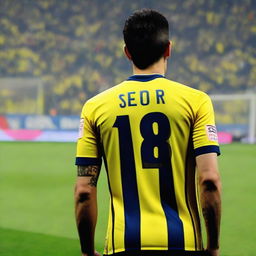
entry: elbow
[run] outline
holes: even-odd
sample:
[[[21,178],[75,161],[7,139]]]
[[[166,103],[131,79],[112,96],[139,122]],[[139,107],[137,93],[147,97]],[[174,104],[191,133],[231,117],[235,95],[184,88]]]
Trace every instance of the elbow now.
[[[214,192],[220,190],[220,186],[219,186],[218,182],[217,182],[213,180],[205,180],[202,184],[203,191],[208,192]]]
[[[75,201],[78,203],[84,203],[90,201],[90,200],[92,196],[92,188],[89,186],[83,186],[76,184],[75,189]]]
[[[204,177],[200,177],[199,182],[201,187],[204,192],[214,192],[221,191],[221,181],[219,173],[217,173],[215,172],[214,174],[208,175]]]

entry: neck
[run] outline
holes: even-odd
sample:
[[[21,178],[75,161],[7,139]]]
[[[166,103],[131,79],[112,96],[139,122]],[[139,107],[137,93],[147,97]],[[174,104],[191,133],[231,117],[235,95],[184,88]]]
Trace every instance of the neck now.
[[[133,74],[136,75],[155,74],[159,74],[164,76],[167,68],[167,59],[163,58],[160,59],[160,60],[147,68],[142,70],[142,69],[137,68],[133,63]]]

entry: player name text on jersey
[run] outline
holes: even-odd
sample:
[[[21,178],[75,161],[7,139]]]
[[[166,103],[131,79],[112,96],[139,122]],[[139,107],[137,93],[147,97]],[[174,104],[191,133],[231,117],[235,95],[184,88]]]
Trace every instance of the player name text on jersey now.
[[[125,94],[119,94],[119,96],[118,96],[121,102],[119,105],[122,108],[135,106],[140,105],[145,106],[150,104],[151,103],[150,100],[154,100],[156,104],[165,104],[164,95],[164,91],[159,89],[158,89],[153,92],[150,92],[146,90],[143,90],[138,92],[132,91],[133,92],[128,92]],[[150,97],[150,93],[154,93],[155,95],[155,97]]]

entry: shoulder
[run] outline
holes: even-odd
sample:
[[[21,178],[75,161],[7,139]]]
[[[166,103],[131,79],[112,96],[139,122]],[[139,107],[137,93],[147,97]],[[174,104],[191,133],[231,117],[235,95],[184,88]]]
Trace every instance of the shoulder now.
[[[123,82],[118,84],[110,88],[103,91],[92,97],[85,102],[83,106],[82,112],[92,112],[99,107],[109,105],[108,103],[112,101],[113,101],[113,97],[118,93],[119,89],[125,82],[125,81]]]
[[[123,82],[118,84],[114,86],[99,93],[93,97],[86,101],[88,102],[85,102],[89,104],[93,103],[97,103],[98,101],[102,101],[104,99],[109,99],[109,97],[112,97],[119,89],[125,82],[125,81]]]
[[[172,88],[174,93],[180,97],[188,100],[192,102],[191,103],[195,102],[196,103],[200,103],[205,101],[209,101],[210,99],[209,95],[202,91],[191,87],[187,85],[174,81],[166,79],[165,79],[167,84],[169,84]]]
[[[164,79],[172,86],[173,86],[176,91],[179,91],[183,93],[189,93],[194,95],[194,96],[196,95],[201,96],[205,94],[206,95],[204,92],[197,89],[191,87],[187,85],[180,83],[179,82],[167,79]]]

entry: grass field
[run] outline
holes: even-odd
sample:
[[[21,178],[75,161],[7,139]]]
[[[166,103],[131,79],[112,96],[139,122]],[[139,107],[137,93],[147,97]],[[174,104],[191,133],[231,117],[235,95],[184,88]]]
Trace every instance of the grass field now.
[[[72,256],[79,255],[79,245],[75,226],[73,204],[73,186],[76,176],[76,170],[74,165],[75,143],[24,143],[12,142],[10,143],[0,143],[0,256],[46,256]],[[223,211],[221,240],[222,256],[256,256],[256,206],[255,202],[256,184],[256,145],[233,144],[222,146],[222,155],[219,159],[223,185]],[[100,178],[98,188],[99,218],[97,228],[96,247],[102,253],[108,212],[108,199],[105,173],[103,169]]]

